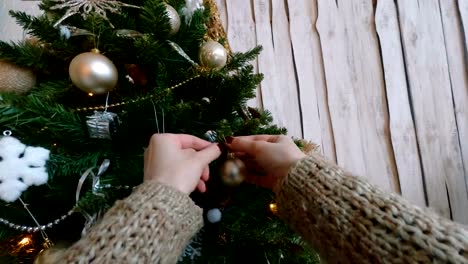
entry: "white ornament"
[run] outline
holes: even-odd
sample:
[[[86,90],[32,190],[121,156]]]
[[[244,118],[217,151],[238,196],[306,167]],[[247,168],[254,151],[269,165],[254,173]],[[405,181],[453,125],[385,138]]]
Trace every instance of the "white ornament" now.
[[[185,18],[185,22],[188,26],[190,24],[194,13],[198,10],[204,10],[203,1],[204,0],[186,0],[186,4],[185,7],[183,7],[181,11]]]
[[[32,147],[24,145],[16,138],[10,136],[6,136],[0,139],[0,199],[1,199],[7,202],[13,202],[18,199],[25,190],[30,186],[34,185],[38,186],[46,183],[48,179],[48,174],[45,166],[48,159],[50,151],[41,147]]]
[[[61,25],[59,27],[60,32],[60,36],[61,36],[65,39],[70,39],[71,35],[71,31],[70,30],[67,26]]]
[[[215,209],[210,209],[207,213],[207,218],[210,223],[217,223],[221,221],[222,215],[221,211],[217,208],[213,208]]]

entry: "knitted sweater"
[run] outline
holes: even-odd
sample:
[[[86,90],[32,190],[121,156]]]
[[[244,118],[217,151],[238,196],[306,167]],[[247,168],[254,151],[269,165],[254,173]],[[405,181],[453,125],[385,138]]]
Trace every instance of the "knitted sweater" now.
[[[330,263],[420,263],[431,262],[468,263],[468,231],[462,226],[438,216],[431,212],[411,205],[399,196],[383,192],[368,183],[364,179],[351,176],[335,165],[326,161],[317,154],[312,154],[295,165],[281,184],[277,196],[279,216],[298,232]],[[146,182],[135,190],[132,195],[122,201],[117,202],[106,214],[100,223],[93,227],[89,234],[66,251],[49,251],[36,261],[40,263],[175,263],[189,240],[202,227],[202,211],[185,195],[169,187],[153,182]]]

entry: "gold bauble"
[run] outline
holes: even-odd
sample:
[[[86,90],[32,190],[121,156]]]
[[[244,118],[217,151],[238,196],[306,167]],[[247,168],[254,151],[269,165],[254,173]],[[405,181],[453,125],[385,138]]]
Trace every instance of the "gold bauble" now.
[[[218,70],[222,68],[226,65],[228,55],[226,50],[220,43],[211,40],[204,43],[201,47],[199,51],[199,60],[202,66],[206,67],[210,69],[216,69]]]
[[[179,31],[181,24],[181,20],[179,15],[177,11],[171,6],[167,4],[165,4],[166,8],[166,13],[169,19],[170,25],[171,26],[170,35],[174,35]]]
[[[225,162],[221,167],[220,172],[223,183],[228,186],[237,186],[241,184],[244,180],[246,175],[246,167],[243,161],[239,159],[235,158],[230,158],[225,161]]]
[[[36,82],[36,76],[32,70],[30,69],[18,66],[8,61],[0,60],[0,92],[7,92],[24,93],[28,91],[35,86]]]
[[[75,86],[87,93],[96,94],[104,94],[112,90],[117,85],[118,79],[118,74],[117,69],[113,63],[113,62],[103,55],[99,54],[98,50],[93,50],[92,52],[88,52],[77,55],[71,62],[69,68],[69,74],[72,81]]]

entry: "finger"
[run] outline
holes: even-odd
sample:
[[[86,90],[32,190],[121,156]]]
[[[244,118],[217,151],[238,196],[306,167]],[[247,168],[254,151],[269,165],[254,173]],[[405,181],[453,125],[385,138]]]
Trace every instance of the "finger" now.
[[[228,145],[231,151],[236,152],[243,152],[251,156],[256,156],[257,152],[258,152],[258,148],[264,144],[268,144],[267,142],[248,140],[250,139],[246,139],[239,137],[235,137],[232,141],[230,145]]]
[[[272,143],[279,141],[277,140],[283,135],[251,135],[249,136],[241,136],[233,138],[240,138],[245,140],[258,141],[264,141]]]
[[[184,149],[190,148],[194,149],[198,151],[204,149],[213,143],[207,141],[191,135],[182,134],[178,134],[176,135],[175,135],[179,143],[181,148]]]
[[[209,166],[206,166],[204,170],[203,171],[201,178],[204,181],[208,181],[209,179]]]
[[[205,182],[204,182],[201,180],[200,180],[197,185],[198,192],[199,190],[202,193],[206,192],[206,188],[207,190],[206,186]]]
[[[221,151],[220,147],[216,144],[211,144],[210,142],[211,146],[197,152],[195,156],[196,160],[202,163],[204,167],[216,159],[221,155]]]

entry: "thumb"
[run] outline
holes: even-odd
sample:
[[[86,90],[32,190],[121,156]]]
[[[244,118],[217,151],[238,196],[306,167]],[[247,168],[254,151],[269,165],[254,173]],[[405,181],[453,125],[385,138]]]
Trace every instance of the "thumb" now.
[[[210,146],[205,148],[206,149],[201,150],[196,153],[196,159],[204,164],[204,166],[207,165],[216,159],[221,155],[221,151],[220,147],[216,144],[211,144]]]

